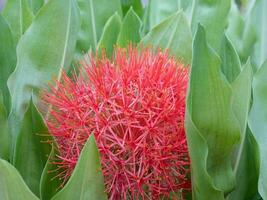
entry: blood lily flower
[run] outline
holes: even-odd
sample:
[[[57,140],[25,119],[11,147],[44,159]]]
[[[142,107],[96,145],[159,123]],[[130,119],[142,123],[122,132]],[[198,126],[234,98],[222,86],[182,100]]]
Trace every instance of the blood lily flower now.
[[[82,148],[90,135],[94,133],[100,153],[105,184],[109,199],[115,200],[138,199],[166,199],[172,194],[173,198],[180,198],[173,195],[178,192],[182,197],[185,192],[190,190],[190,164],[184,127],[185,101],[188,78],[188,69],[181,63],[169,57],[168,52],[158,51],[154,53],[148,49],[138,50],[130,46],[128,49],[117,48],[112,59],[108,59],[104,55],[100,58],[92,57],[89,63],[84,61],[81,68],[80,75],[75,75],[71,79],[63,72],[62,80],[43,95],[43,99],[52,106],[47,124],[51,133],[55,138],[59,148],[59,156],[60,160],[57,164],[64,170],[62,174],[63,184],[67,181],[75,166]]]

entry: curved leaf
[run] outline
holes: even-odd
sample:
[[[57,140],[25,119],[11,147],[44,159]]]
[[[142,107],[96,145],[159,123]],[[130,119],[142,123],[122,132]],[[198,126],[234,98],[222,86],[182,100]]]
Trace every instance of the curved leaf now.
[[[81,57],[83,52],[87,52],[90,48],[94,51],[96,50],[98,41],[100,39],[102,32],[107,20],[117,11],[120,16],[122,12],[121,9],[120,0],[77,0],[79,8],[80,8],[81,22],[81,26],[78,37],[77,46],[77,57]]]
[[[44,0],[28,0],[29,4],[29,6],[31,9],[34,15],[35,14],[39,11],[39,10],[44,4]]]
[[[266,97],[267,91],[267,62],[266,60],[258,71],[254,76],[253,85],[253,102],[249,117],[249,125],[251,129],[252,133],[256,140],[259,146],[260,165],[259,168],[260,169],[259,173],[258,190],[263,199],[267,199],[267,170],[266,172],[267,166],[267,131],[266,133],[267,127],[267,95]]]
[[[38,200],[38,199],[29,189],[23,181],[23,180],[16,169],[10,164],[4,160],[0,159],[0,195],[1,199],[6,200],[16,200],[20,199],[31,200]]]
[[[240,136],[240,130],[238,122],[232,110],[232,93],[230,85],[222,74],[220,70],[221,61],[214,51],[209,48],[206,42],[206,35],[203,27],[200,24],[194,40],[193,53],[193,60],[190,78],[190,87],[187,99],[187,135],[189,142],[189,149],[190,155],[193,165],[193,183],[194,194],[196,199],[215,199],[205,197],[207,189],[213,189],[215,194],[217,194],[217,199],[222,199],[224,193],[230,192],[234,187],[235,183],[235,179],[231,164],[231,157],[234,146],[239,142]],[[190,144],[190,141],[197,142],[197,136],[202,144],[200,137],[204,140],[205,146],[201,149],[196,145]],[[204,159],[199,159],[200,151],[205,155]],[[194,169],[200,165],[204,167],[203,169]],[[208,181],[204,186],[202,178]]]
[[[235,190],[232,191],[226,199],[229,200],[262,200],[259,196],[257,199],[258,193],[258,147],[254,137],[253,136],[249,128],[247,128],[247,132],[246,132],[243,144],[243,149],[240,156],[239,160],[239,164],[236,168],[236,180],[237,178]]]
[[[27,29],[31,23],[33,18],[33,14],[32,14],[30,9],[28,5],[28,0],[8,0],[5,6],[3,11],[3,15],[7,20],[11,28],[14,38],[15,43],[17,43],[20,38],[24,33]]]
[[[161,23],[155,27],[141,40],[140,44],[146,46],[152,45],[156,49],[158,48],[169,49],[171,55],[173,55],[182,60],[186,64],[190,64],[192,55],[192,38],[190,28],[186,18],[183,12],[179,11],[165,20]]]
[[[138,16],[134,11],[132,8],[131,8],[126,15],[122,23],[121,29],[119,35],[118,34],[117,44],[122,47],[126,47],[129,43],[135,44],[139,42],[141,38],[141,21]]]
[[[237,51],[239,56],[242,63],[246,63],[247,60],[253,51],[253,48],[257,38],[256,37],[256,32],[250,21],[250,16],[243,17],[237,7],[237,6],[234,1],[232,3],[230,12],[229,17],[229,24],[226,33],[229,38],[234,45]]]
[[[160,23],[164,20],[172,15],[181,9],[185,11],[185,13],[190,13],[193,0],[170,0],[166,1],[158,0],[150,0],[149,5],[149,21],[150,29],[151,29]]]
[[[195,0],[193,10],[191,26],[192,26],[193,33],[196,31],[198,23],[200,23],[204,26],[206,31],[207,31],[207,40],[210,45],[216,50],[219,50],[220,46],[220,44],[223,34],[224,30],[226,27],[228,22],[227,17],[230,10],[231,0]]]
[[[54,147],[52,147],[49,157],[47,161],[41,177],[40,184],[40,196],[42,200],[51,200],[51,199],[58,191],[61,187],[61,181],[56,177],[60,172],[55,164],[51,163],[53,161],[57,159],[55,153]]]
[[[100,162],[100,158],[93,134],[92,134],[84,146],[72,175],[67,183],[64,188],[53,197],[52,200],[71,200],[75,199],[84,200],[92,199],[103,200],[107,200],[107,196],[105,190],[102,173]]]
[[[3,103],[3,100],[1,90],[0,91],[0,158],[2,158],[6,160],[9,160],[10,143],[10,139],[11,139],[8,131],[8,127],[7,116],[5,107]]]
[[[16,68],[8,80],[8,86],[10,90],[12,99],[12,104],[11,113],[9,117],[9,121],[13,137],[13,145],[20,128],[20,124],[33,92],[33,101],[38,93],[39,89],[43,88],[52,77],[57,75],[59,79],[63,67],[68,68],[72,59],[73,51],[74,53],[79,24],[79,20],[76,3],[72,0],[50,0],[40,11],[31,25],[19,42],[17,49],[18,60]]]
[[[140,17],[142,17],[143,13],[143,8],[142,1],[140,0],[121,0],[121,4],[123,13],[125,16],[126,14],[129,10],[132,7],[135,12]]]
[[[241,64],[237,53],[231,43],[225,35],[224,34],[221,46],[221,57],[222,61],[221,65],[221,69],[227,79],[229,83],[232,83],[237,77],[240,74],[241,70]]]
[[[51,140],[47,129],[40,114],[36,108],[32,101],[31,101],[25,114],[24,118],[22,122],[22,127],[20,132],[17,138],[15,149],[14,161],[14,165],[18,171],[19,171],[25,182],[33,192],[35,195],[39,196],[39,184],[42,172],[47,160],[51,147],[51,146],[47,141]]]
[[[259,68],[267,58],[267,47],[266,49],[267,43],[267,11],[266,13],[267,7],[267,0],[256,0],[254,5],[251,11],[251,15],[249,16],[252,24],[256,31],[257,41],[255,45],[253,54],[252,59],[255,63],[257,68]]]
[[[12,34],[10,29],[7,23],[4,18],[0,15],[0,39],[1,43],[0,48],[0,69],[1,73],[0,74],[0,90],[2,91],[4,100],[4,104],[6,108],[6,109],[9,113],[10,107],[10,94],[7,86],[7,82],[8,78],[13,71],[14,71],[16,63],[16,52]]]
[[[110,17],[105,26],[103,30],[103,33],[98,44],[98,48],[101,52],[101,49],[105,49],[105,53],[106,53],[108,57],[111,57],[113,52],[113,48],[117,41],[118,36],[121,28],[121,24],[122,24],[120,16],[119,17],[118,13],[115,13],[114,15]]]

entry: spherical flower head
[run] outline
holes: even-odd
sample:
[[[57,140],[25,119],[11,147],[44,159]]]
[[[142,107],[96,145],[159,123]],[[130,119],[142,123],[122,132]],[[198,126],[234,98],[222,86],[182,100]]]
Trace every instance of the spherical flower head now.
[[[91,56],[90,62],[82,61],[80,73],[70,78],[64,73],[60,82],[56,82],[56,86],[52,87],[50,92],[46,91],[43,99],[52,106],[50,116],[47,120],[48,128],[58,144],[60,161],[56,164],[63,170],[61,177],[65,183],[70,176],[76,164],[81,150],[91,133],[95,135],[100,154],[106,190],[110,199],[115,200],[138,199],[163,199],[167,198],[182,199],[184,192],[190,190],[190,165],[184,126],[186,89],[188,80],[188,68],[169,56],[167,51],[163,52],[159,50],[155,53],[148,49],[137,50],[136,48],[130,47],[126,49],[116,48],[113,58],[109,59],[104,56]],[[180,197],[174,196],[179,193]]]

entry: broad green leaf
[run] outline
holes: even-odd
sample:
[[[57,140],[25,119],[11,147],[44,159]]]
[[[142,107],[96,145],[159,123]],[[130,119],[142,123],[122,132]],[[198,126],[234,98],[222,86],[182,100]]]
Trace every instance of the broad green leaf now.
[[[253,50],[254,45],[256,41],[256,32],[249,19],[249,16],[243,17],[234,2],[232,2],[231,11],[230,9],[229,18],[229,24],[226,33],[229,38],[233,44],[237,51],[239,56],[242,63],[245,63],[251,54]]]
[[[235,79],[233,79],[231,86],[232,86],[233,96],[233,110],[238,121],[240,125],[241,139],[241,144],[242,146],[242,141],[244,138],[245,133],[248,120],[248,113],[250,108],[251,96],[252,81],[253,73],[252,68],[250,62],[246,62],[248,63],[243,67],[243,69]],[[229,62],[229,67],[233,67]],[[229,52],[231,55],[230,51]]]
[[[34,15],[35,14],[39,11],[39,10],[44,4],[44,0],[28,0],[29,4],[29,6],[31,9]]]
[[[209,199],[224,200],[224,196],[223,192],[215,188],[212,182],[212,179],[207,170],[207,165],[206,161],[208,156],[208,147],[206,142],[199,131],[194,124],[191,118],[191,114],[189,112],[189,108],[187,108],[185,125],[186,129],[187,142],[190,156],[191,168],[192,191],[193,200],[205,200]],[[187,105],[189,105],[190,101],[188,98]]]
[[[126,14],[129,10],[132,7],[136,14],[140,17],[142,17],[143,13],[143,8],[142,1],[140,0],[121,0],[122,10],[124,15],[126,15]]]
[[[47,85],[48,81],[51,80],[52,76],[60,78],[62,68],[68,69],[73,56],[72,56],[75,49],[76,40],[79,27],[79,19],[76,2],[72,0],[50,0],[40,11],[27,31],[22,37],[18,44],[17,51],[18,59],[16,68],[8,80],[8,86],[11,92],[12,102],[11,114],[9,116],[9,121],[13,138],[13,146],[20,127],[21,121],[28,105],[33,92],[33,100],[35,101],[40,89]]]
[[[184,13],[190,13],[191,11],[192,0],[170,0],[166,1],[158,0],[150,0],[149,9],[149,21],[150,29],[151,29],[160,23],[168,17],[169,17],[178,11],[182,9],[186,12]]]
[[[239,123],[241,136],[241,140],[240,144],[236,148],[235,153],[233,156],[233,167],[235,175],[237,179],[235,190],[231,194],[231,198],[236,197],[239,192],[244,190],[248,191],[254,188],[248,185],[252,184],[249,182],[250,180],[241,176],[252,177],[256,177],[252,180],[257,181],[257,176],[256,171],[252,168],[253,170],[248,169],[245,167],[255,167],[255,163],[245,163],[245,160],[250,156],[255,157],[253,154],[254,147],[252,145],[249,129],[246,134],[248,119],[248,113],[250,108],[251,96],[251,90],[253,73],[252,68],[249,61],[244,67],[242,71],[232,83],[233,97],[233,110],[236,117]],[[243,195],[240,194],[238,198],[241,200]],[[243,175],[239,174],[243,171]],[[253,194],[250,194],[250,198]],[[245,188],[249,187],[251,188]]]
[[[102,32],[107,20],[116,12],[118,12],[120,16],[122,12],[121,9],[120,0],[77,0],[80,11],[81,21],[81,26],[78,37],[77,46],[77,53],[76,57],[78,58],[81,57],[83,52],[86,52],[91,48],[94,52],[97,48],[97,44],[101,36]]]
[[[267,7],[267,0],[256,0],[254,5],[251,11],[251,15],[249,16],[252,24],[256,31],[257,41],[255,45],[253,54],[252,59],[252,60],[256,65],[257,68],[259,68],[267,58],[267,11],[266,13]]]
[[[249,179],[242,177],[241,172],[243,172],[247,177],[251,174],[255,175],[254,171],[250,171],[246,167],[254,166],[251,162],[249,166],[245,161],[248,156],[255,156],[251,153],[253,153],[249,135],[246,135],[246,131],[248,115],[249,110],[250,106],[251,94],[251,88],[253,72],[250,63],[246,64],[241,72],[240,62],[237,54],[227,37],[224,37],[222,44],[222,52],[221,50],[222,58],[222,70],[228,80],[231,84],[233,92],[233,110],[236,117],[239,123],[241,136],[241,143],[236,148],[235,153],[233,157],[233,163],[235,176],[238,178],[237,183],[234,190],[228,198],[239,199],[241,200],[244,195],[242,194],[238,195],[240,191],[247,190],[247,186],[250,184]]]
[[[22,122],[22,127],[20,132],[17,138],[15,149],[14,161],[14,165],[18,171],[19,171],[25,182],[31,190],[35,195],[39,196],[39,184],[42,172],[46,163],[51,147],[51,145],[46,142],[50,140],[48,130],[43,121],[43,119],[38,111],[32,101],[31,101],[25,114],[24,118]]]
[[[15,43],[17,44],[17,43],[20,38],[24,33],[27,29],[31,23],[33,18],[33,15],[28,5],[28,0],[8,0],[4,8],[3,12],[3,16],[5,17],[9,24],[11,28],[11,30],[13,34]]]
[[[107,200],[107,196],[105,190],[100,162],[100,157],[95,141],[93,134],[92,134],[84,146],[72,175],[67,183],[64,188],[53,197],[52,200],[72,200],[77,199],[82,200],[86,200],[90,199],[95,200]]]
[[[229,200],[258,200],[262,198],[253,198],[257,196],[258,188],[257,189],[258,181],[258,158],[257,153],[258,151],[257,144],[249,128],[247,128],[247,133],[246,131],[245,139],[243,143],[243,147],[244,147],[239,159],[239,164],[236,169],[236,186],[234,190],[230,193],[226,199]]]
[[[190,28],[186,18],[183,12],[179,11],[165,20],[155,27],[141,40],[140,44],[146,46],[152,45],[155,49],[160,48],[165,49],[169,49],[170,54],[182,60],[186,64],[190,64],[192,55],[192,38]]]
[[[41,177],[40,184],[40,196],[42,200],[49,200],[58,192],[61,187],[62,182],[60,181],[58,177],[56,177],[60,172],[56,165],[52,163],[54,161],[58,159],[59,158],[56,158],[54,147],[51,150],[50,155],[47,161]]]
[[[205,32],[203,27],[199,25],[194,41],[193,50],[193,59],[191,72],[189,93],[187,99],[187,135],[189,142],[189,150],[192,162],[193,168],[192,174],[193,178],[193,186],[195,199],[215,199],[205,197],[207,191],[213,189],[218,198],[216,199],[222,199],[223,194],[231,191],[234,187],[235,183],[235,179],[231,164],[231,156],[235,145],[239,142],[240,136],[240,130],[238,122],[232,110],[232,93],[231,88],[220,70],[221,62],[217,54],[207,45]],[[195,144],[197,140],[203,145],[202,150]],[[204,159],[199,159],[200,152],[205,155]],[[201,169],[194,169],[200,165],[204,167]],[[203,184],[203,178],[208,182]],[[200,138],[205,141],[202,142]]]
[[[18,172],[12,165],[5,161],[1,159],[0,160],[0,196],[2,200],[17,200],[21,199],[26,200],[38,200],[38,199],[30,190],[23,181],[22,177],[20,176]]]
[[[200,23],[204,26],[207,33],[207,40],[208,42],[215,50],[219,50],[220,46],[220,44],[223,34],[225,28],[226,28],[228,21],[227,19],[230,8],[231,2],[231,0],[195,0],[193,9],[191,25],[192,27],[193,33],[196,31],[198,23]]]
[[[0,89],[0,158],[2,158],[6,160],[9,160],[10,142],[10,136],[8,130],[8,124],[6,110],[3,101],[3,99],[2,94]]]
[[[267,95],[266,97],[267,91],[267,62],[266,60],[254,76],[253,83],[253,102],[249,117],[249,125],[259,147],[259,157],[260,161],[259,169],[260,169],[259,173],[258,190],[263,199],[267,199],[267,170],[266,172],[267,166],[267,131],[266,133],[267,127]]]
[[[106,53],[108,57],[111,57],[113,53],[113,48],[115,44],[116,46],[117,39],[121,28],[121,24],[122,24],[120,16],[119,17],[118,13],[115,13],[114,15],[110,17],[105,26],[104,25],[103,33],[98,44],[98,48],[101,52],[101,49],[105,49],[105,53]]]
[[[0,48],[0,72],[1,70],[0,77],[0,90],[2,91],[4,100],[4,104],[7,111],[9,112],[10,108],[10,94],[7,86],[7,82],[8,78],[10,75],[14,70],[16,63],[16,52],[12,34],[10,29],[7,23],[4,18],[0,15],[0,39],[1,43]]]
[[[141,38],[141,21],[138,16],[134,11],[132,8],[131,8],[126,15],[122,23],[122,24],[120,32],[118,36],[117,43],[120,47],[125,47],[130,43],[135,44],[139,42]]]
[[[226,36],[223,36],[223,38],[221,46],[221,61],[222,59],[221,69],[227,79],[229,83],[231,83],[236,79],[239,74],[241,70],[241,64],[238,56],[237,53],[231,43]]]

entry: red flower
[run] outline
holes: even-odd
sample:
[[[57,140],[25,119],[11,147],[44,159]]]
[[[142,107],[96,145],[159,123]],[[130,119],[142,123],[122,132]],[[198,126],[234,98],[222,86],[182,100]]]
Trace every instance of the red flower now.
[[[169,57],[167,52],[152,53],[149,49],[139,51],[131,47],[126,49],[116,49],[114,58],[110,60],[104,56],[100,59],[92,58],[90,63],[83,62],[79,77],[75,76],[72,81],[64,72],[61,82],[57,82],[55,87],[51,88],[53,92],[46,92],[44,98],[46,102],[52,104],[51,116],[47,122],[49,129],[59,145],[59,167],[64,169],[62,176],[65,182],[70,176],[78,159],[81,149],[91,133],[95,134],[101,157],[105,183],[109,199],[121,200],[132,199],[162,199],[177,191],[182,193],[190,189],[189,166],[189,159],[184,128],[185,100],[188,77],[188,70],[180,63]]]

